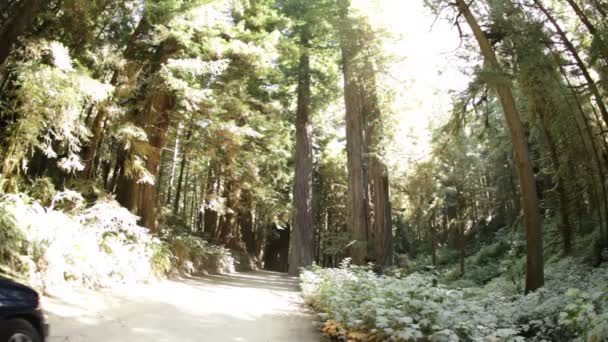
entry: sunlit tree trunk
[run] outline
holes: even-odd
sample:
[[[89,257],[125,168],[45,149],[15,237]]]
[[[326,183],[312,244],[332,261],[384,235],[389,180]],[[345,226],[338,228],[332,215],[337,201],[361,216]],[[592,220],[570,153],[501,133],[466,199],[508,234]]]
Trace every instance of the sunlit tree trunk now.
[[[117,199],[121,204],[140,216],[143,225],[153,231],[157,229],[156,215],[157,211],[156,204],[156,177],[158,176],[161,153],[166,144],[166,138],[167,132],[172,122],[172,118],[176,103],[175,98],[171,91],[161,85],[152,89],[143,89],[141,99],[143,108],[137,108],[130,114],[130,118],[135,125],[143,128],[146,134],[149,150],[143,155],[138,157],[145,160],[146,171],[155,178],[153,184],[142,183],[140,175],[129,175],[124,171],[126,164],[121,165],[122,170],[118,185]],[[175,40],[168,40],[163,43],[154,59],[154,64],[150,71],[151,74],[159,70],[173,54],[181,49]],[[121,147],[121,153],[136,153],[132,150],[126,151]]]
[[[356,58],[359,48],[356,34],[353,30],[348,16],[349,0],[337,0],[340,17],[340,40],[342,55],[342,63],[344,83],[344,94],[346,113],[346,138],[349,203],[349,230],[353,241],[350,246],[349,254],[354,264],[363,264],[367,262],[368,209],[363,149],[364,148],[362,107],[360,89],[356,73]]]
[[[180,123],[177,129],[175,139],[172,159],[171,166],[171,170],[169,176],[169,180],[167,188],[166,199],[166,204],[168,205],[171,203],[173,187],[175,182],[175,175],[177,167],[180,148],[180,138],[182,130],[182,124]]]
[[[95,161],[98,154],[98,150],[104,135],[104,124],[107,120],[109,112],[108,108],[110,101],[104,101],[98,105],[98,109],[91,128],[91,137],[84,149],[84,156],[85,168],[82,175],[86,178],[93,178],[96,166]],[[146,15],[143,15],[133,33],[128,41],[123,54],[127,60],[129,65],[124,69],[127,74],[122,76],[128,79],[134,76],[139,69],[138,65],[142,63],[138,61],[133,61],[135,46],[150,27],[149,21],[147,19]],[[120,74],[120,70],[114,70],[110,83],[113,86],[117,86]]]
[[[520,184],[524,214],[524,222],[526,229],[527,256],[526,269],[526,292],[534,291],[544,285],[543,233],[536,185],[523,125],[517,109],[510,85],[507,81],[502,80],[492,85],[497,93],[501,102],[511,134],[511,140],[513,147]],[[502,69],[497,59],[491,44],[464,0],[457,0],[456,2],[462,15],[463,15],[471,29],[479,45],[482,54],[487,65],[496,72],[502,73]]]
[[[159,95],[156,95],[150,106],[150,111],[159,110],[163,110],[154,125],[154,132],[148,132],[149,142],[152,148],[151,152],[147,155],[146,165],[147,171],[156,177],[159,173],[159,169],[162,151],[166,144],[166,135],[171,123],[172,111],[175,105],[175,100],[173,96],[168,90]],[[144,226],[156,233],[157,228],[157,223],[156,219],[157,213],[157,192],[156,187],[158,186],[157,182],[154,184],[142,184],[141,206],[138,211]]]
[[[297,109],[296,114],[296,145],[294,191],[294,211],[292,231],[290,235],[289,274],[297,275],[301,267],[306,267],[312,265],[314,258],[313,204],[313,184],[312,128],[311,117],[311,82],[309,50],[310,46],[308,29],[304,26],[300,35],[300,45],[301,51],[299,64]]]

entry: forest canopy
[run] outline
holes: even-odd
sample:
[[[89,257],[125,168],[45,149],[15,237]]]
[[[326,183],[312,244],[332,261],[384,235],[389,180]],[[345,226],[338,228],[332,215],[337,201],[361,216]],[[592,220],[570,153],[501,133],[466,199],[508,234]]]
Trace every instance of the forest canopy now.
[[[607,291],[608,222],[608,5],[602,0],[407,0],[352,1],[348,0],[11,0],[0,3],[0,263],[13,271],[37,279],[42,287],[65,282],[99,286],[130,277],[137,281],[173,273],[229,272],[262,268],[302,276],[304,296],[313,307],[327,315],[326,335],[340,336],[360,332],[365,340],[535,340],[605,340],[608,335]],[[407,292],[432,304],[429,311],[406,300]],[[577,278],[569,289],[557,283],[571,271]],[[517,313],[534,299],[539,311]],[[82,244],[97,251],[89,256],[78,254]],[[109,254],[115,267],[99,266]],[[482,322],[480,311],[496,319]]]

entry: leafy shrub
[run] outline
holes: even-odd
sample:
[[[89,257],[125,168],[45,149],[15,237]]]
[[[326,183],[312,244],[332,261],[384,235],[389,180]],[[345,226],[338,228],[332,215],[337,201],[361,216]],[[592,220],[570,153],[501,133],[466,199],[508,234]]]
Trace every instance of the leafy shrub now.
[[[367,333],[367,340],[380,341],[416,341],[420,340],[445,341],[456,341],[458,337],[471,340],[489,338],[500,332],[500,338],[514,338],[518,331],[513,326],[500,324],[496,317],[475,302],[465,300],[465,292],[433,285],[432,277],[416,273],[401,279],[393,277],[378,276],[366,268],[345,265],[338,269],[325,269],[313,268],[302,273],[302,290],[305,300],[316,309],[323,312],[324,317],[334,320],[350,331]]]
[[[222,246],[212,244],[199,237],[187,234],[175,234],[170,234],[165,237],[175,258],[176,267],[180,271],[189,274],[200,274],[211,273],[216,274],[235,273],[235,260],[230,251]]]
[[[593,269],[583,264],[581,259],[568,258],[547,267],[546,286],[537,291],[526,295],[514,293],[512,281],[506,276],[498,278],[483,287],[472,287],[463,289],[433,286],[433,277],[418,273],[401,278],[376,275],[368,268],[345,265],[338,269],[321,269],[315,266],[301,274],[303,298],[326,319],[334,321],[325,327],[324,332],[349,336],[345,332],[363,333],[366,341],[418,341],[422,340],[439,341],[588,341],[592,342],[605,341],[608,334],[608,296],[606,290],[608,279],[608,265]],[[572,290],[573,286],[585,290]]]
[[[69,283],[91,287],[112,286],[116,284],[146,282],[178,270],[189,274],[206,273],[234,273],[235,261],[229,250],[209,243],[198,237],[183,233],[170,234],[161,239],[150,234],[149,230],[138,225],[138,218],[109,197],[100,197],[92,206],[85,208],[86,202],[78,192],[67,190],[55,193],[48,207],[44,207],[38,202],[24,195],[6,195],[0,199],[0,261],[11,269],[29,278],[34,285],[44,289],[54,288]]]
[[[0,201],[0,210],[2,218],[2,261],[14,270],[29,277],[38,286],[44,288],[60,286],[68,282],[92,287],[99,286],[109,286],[117,283],[149,281],[154,277],[152,261],[156,251],[161,248],[162,242],[150,235],[146,229],[137,225],[137,218],[112,200],[103,200],[86,209],[81,206],[74,207],[74,203],[79,203],[78,198],[74,193],[58,193],[54,202],[70,203],[69,207],[76,211],[71,215],[59,210],[43,207],[39,203],[21,195],[6,195]]]

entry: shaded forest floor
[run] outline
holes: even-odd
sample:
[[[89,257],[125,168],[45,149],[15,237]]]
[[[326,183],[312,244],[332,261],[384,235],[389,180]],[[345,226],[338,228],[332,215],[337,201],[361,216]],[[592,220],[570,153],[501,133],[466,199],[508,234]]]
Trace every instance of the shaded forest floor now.
[[[228,274],[164,281],[155,284],[130,286],[99,292],[79,290],[56,294],[57,298],[45,298],[44,306],[49,316],[51,327],[51,342],[67,341],[71,342],[140,341],[158,342],[185,341],[246,341],[250,342],[283,341],[319,341],[320,337],[313,325],[313,316],[304,310],[298,291],[298,280],[278,273],[266,272]]]

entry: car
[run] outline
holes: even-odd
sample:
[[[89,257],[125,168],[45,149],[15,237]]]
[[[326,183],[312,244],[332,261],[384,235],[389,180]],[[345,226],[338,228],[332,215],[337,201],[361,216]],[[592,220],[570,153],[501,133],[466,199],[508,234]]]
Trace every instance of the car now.
[[[43,342],[47,341],[49,330],[48,324],[45,316],[40,306],[40,295],[33,289],[16,281],[0,275],[0,342]]]

